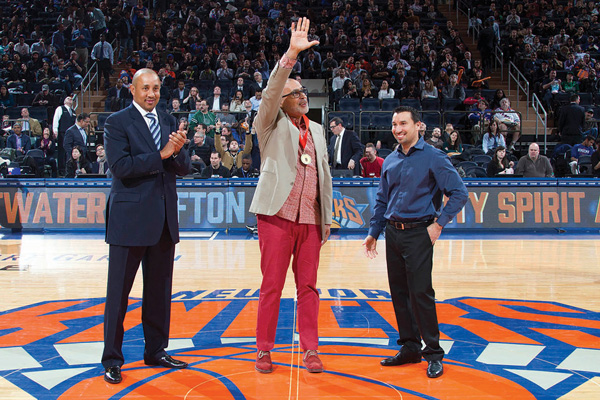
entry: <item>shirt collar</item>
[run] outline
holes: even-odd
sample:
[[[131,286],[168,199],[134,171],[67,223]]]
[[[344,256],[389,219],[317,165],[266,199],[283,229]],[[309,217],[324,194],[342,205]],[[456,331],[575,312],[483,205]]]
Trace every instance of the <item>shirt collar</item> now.
[[[134,101],[132,103],[134,106],[140,113],[143,117],[146,117],[146,113],[147,115],[149,112],[145,110],[138,104]],[[157,116],[156,110],[156,106],[150,113],[151,113]]]

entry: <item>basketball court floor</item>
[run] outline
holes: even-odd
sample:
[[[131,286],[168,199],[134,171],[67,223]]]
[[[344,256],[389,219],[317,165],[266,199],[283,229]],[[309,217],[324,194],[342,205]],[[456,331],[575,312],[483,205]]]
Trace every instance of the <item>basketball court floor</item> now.
[[[290,271],[282,300],[272,375],[255,372],[255,322],[260,281],[258,240],[247,233],[185,232],[176,252],[169,354],[190,364],[184,371],[144,366],[141,321],[141,275],[136,279],[126,319],[124,381],[119,385],[104,383],[100,361],[108,247],[99,233],[5,234],[0,243],[0,399],[278,399],[600,399],[600,244],[597,234],[536,235],[444,234],[435,247],[434,281],[443,347],[446,351],[444,376],[434,380],[425,377],[426,363],[383,368],[378,361],[398,352],[396,324],[388,291],[383,239],[379,244],[379,258],[367,260],[361,245],[364,234],[334,235],[322,250],[318,287],[322,298],[319,318],[320,350],[326,371],[312,375],[304,369],[298,347],[293,278]]]

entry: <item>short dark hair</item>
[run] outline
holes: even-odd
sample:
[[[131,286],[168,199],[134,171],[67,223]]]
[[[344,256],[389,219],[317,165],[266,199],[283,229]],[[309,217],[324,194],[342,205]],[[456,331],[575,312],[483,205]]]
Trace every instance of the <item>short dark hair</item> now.
[[[343,127],[343,120],[339,117],[335,117],[331,119],[329,123],[331,124],[332,122],[335,123],[336,126],[341,124]]]
[[[574,102],[578,100],[580,96],[577,94],[572,94],[570,98],[570,102]]]
[[[414,108],[409,106],[399,106],[394,109],[394,114],[405,112],[409,112],[411,115],[412,120],[416,123],[421,121],[420,115],[418,111]]]
[[[79,122],[80,122],[88,118],[90,118],[90,115],[87,113],[82,113],[78,115],[76,120]]]
[[[221,158],[221,154],[217,151],[213,151],[212,150],[211,155],[214,154],[216,154],[220,160]]]
[[[252,160],[252,158],[251,154],[245,154],[242,156],[242,160]]]

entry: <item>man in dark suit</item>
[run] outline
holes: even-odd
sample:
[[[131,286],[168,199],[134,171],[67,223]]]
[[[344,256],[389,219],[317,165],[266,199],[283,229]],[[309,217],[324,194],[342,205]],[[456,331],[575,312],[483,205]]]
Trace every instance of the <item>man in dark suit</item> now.
[[[14,122],[12,129],[14,133],[8,137],[6,147],[16,149],[16,157],[23,157],[31,148],[31,141],[28,135],[22,134],[22,127],[20,122]]]
[[[86,131],[89,126],[90,121],[90,117],[88,113],[83,113],[77,116],[76,123],[66,131],[63,141],[63,146],[68,161],[71,156],[72,149],[76,146],[79,146],[83,152],[82,157],[87,158],[87,143],[88,135]]]
[[[176,98],[180,100],[180,102],[181,102],[189,96],[190,90],[185,87],[185,83],[183,80],[179,80],[177,84],[179,86],[171,92],[171,99]]]
[[[573,146],[581,142],[583,133],[583,128],[585,124],[585,110],[579,105],[580,99],[579,95],[573,94],[570,99],[571,103],[567,106],[562,107],[560,110],[558,127],[561,138],[561,142],[572,145]]]
[[[142,321],[145,343],[144,364],[179,369],[187,367],[187,363],[173,359],[164,351],[168,346],[171,300],[172,279],[175,245],[179,241],[176,181],[176,175],[187,175],[192,169],[187,151],[180,151],[186,140],[186,133],[182,125],[177,131],[176,118],[156,109],[160,96],[160,81],[158,75],[150,69],[140,69],[134,76],[131,88],[134,103],[125,109],[111,115],[106,121],[104,142],[110,170],[113,174],[112,185],[106,208],[106,241],[109,245],[109,260],[107,294],[104,318],[104,349],[101,361],[105,369],[104,380],[114,384],[121,382],[121,367],[124,362],[122,347],[124,332],[123,322],[127,311],[129,293],[139,266],[142,261],[144,287],[142,306]]]
[[[219,86],[215,86],[213,90],[213,96],[207,97],[206,101],[209,107],[209,110],[216,112],[220,111],[222,104],[229,104],[229,100],[226,96],[221,94],[221,89]]]
[[[125,103],[125,99],[131,98],[131,95],[128,89],[123,85],[123,81],[119,78],[117,81],[115,86],[111,87],[108,91],[107,101],[110,107],[110,111],[118,111],[124,107]]]
[[[343,121],[339,117],[335,117],[328,122],[333,135],[330,140],[329,150],[329,157],[333,170],[349,170],[353,171],[353,175],[360,175],[360,159],[362,158],[364,149],[357,134],[353,131],[346,130],[343,125]]]

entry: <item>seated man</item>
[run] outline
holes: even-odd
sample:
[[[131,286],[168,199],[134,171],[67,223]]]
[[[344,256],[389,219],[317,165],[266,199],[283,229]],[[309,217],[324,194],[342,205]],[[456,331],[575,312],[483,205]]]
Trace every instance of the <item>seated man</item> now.
[[[22,126],[22,132],[31,136],[38,137],[42,137],[42,128],[40,123],[37,119],[31,118],[27,107],[21,109],[21,117],[22,117],[19,121]]]
[[[520,158],[515,169],[515,174],[528,178],[547,177],[553,177],[553,171],[549,159],[545,156],[539,154],[539,145],[536,143],[530,143],[528,154]]]
[[[108,178],[112,177],[112,174],[110,172],[108,162],[106,158],[104,146],[105,145],[99,144],[96,147],[96,152],[97,160],[91,164],[91,173],[98,174],[105,174]]]
[[[13,134],[8,137],[6,146],[9,148],[12,148],[16,150],[17,159],[23,158],[26,153],[31,149],[31,141],[28,135],[22,134],[22,126],[20,122],[15,122],[12,127]]]
[[[242,158],[242,164],[241,168],[237,169],[237,170],[233,176],[240,178],[258,178],[259,174],[258,169],[252,167],[252,156],[249,154],[244,154]]]
[[[210,154],[213,150],[206,142],[206,138],[205,133],[199,131],[201,130],[197,128],[195,134],[194,132],[193,141],[189,145],[188,150],[192,164],[193,168],[200,172],[205,168],[207,164],[204,160],[207,154],[210,158]],[[203,124],[196,126],[198,128],[205,125]]]
[[[221,157],[218,151],[213,151],[210,156],[210,165],[203,169],[201,174],[201,178],[230,178],[230,171],[221,164]]]
[[[572,147],[571,152],[571,156],[570,160],[569,165],[571,169],[571,173],[575,175],[579,173],[578,166],[578,161],[581,156],[591,156],[594,152],[594,147],[595,141],[593,136],[586,136],[582,143],[576,145]]]

